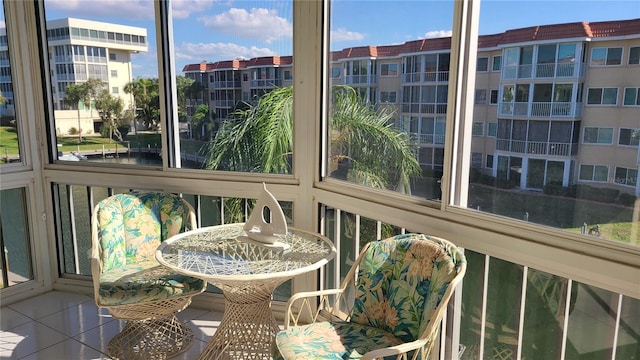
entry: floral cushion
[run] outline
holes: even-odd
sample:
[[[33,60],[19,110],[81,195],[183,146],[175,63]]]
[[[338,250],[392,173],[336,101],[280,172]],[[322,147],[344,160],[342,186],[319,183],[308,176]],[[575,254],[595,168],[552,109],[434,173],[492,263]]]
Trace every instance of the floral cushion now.
[[[155,261],[147,261],[132,265],[115,268],[101,274],[99,289],[100,303],[107,306],[133,304],[142,302],[162,300],[201,292],[205,284],[204,280],[175,273],[170,269],[161,265]]]
[[[190,230],[190,210],[176,194],[152,193],[136,193],[116,194],[100,202],[97,210],[98,232],[102,253],[102,274],[100,275],[99,302],[105,305],[118,305],[130,303],[137,303],[143,300],[154,301],[201,291],[205,285],[203,280],[174,273],[158,263],[155,259],[155,251],[162,241],[176,234]]]
[[[155,251],[162,241],[174,235],[190,229],[189,220],[189,210],[181,201],[179,197],[171,194],[155,193],[149,193],[129,194],[117,194],[106,199],[99,203],[98,208],[99,236],[102,247],[102,253],[103,271],[128,264],[148,260],[155,258]]]
[[[273,352],[273,359],[276,360],[285,358],[301,360],[308,359],[359,359],[364,354],[369,351],[390,346],[401,344],[402,341],[386,331],[373,327],[347,322],[319,322],[308,325],[292,327],[285,331],[279,332],[276,337],[276,347]]]
[[[427,327],[433,313],[439,304],[450,282],[456,275],[456,265],[458,261],[464,261],[464,257],[457,248],[449,248],[437,238],[431,238],[422,234],[407,234],[380,241],[373,242],[360,263],[356,288],[356,296],[351,320],[357,323],[382,329],[407,342],[416,340]]]

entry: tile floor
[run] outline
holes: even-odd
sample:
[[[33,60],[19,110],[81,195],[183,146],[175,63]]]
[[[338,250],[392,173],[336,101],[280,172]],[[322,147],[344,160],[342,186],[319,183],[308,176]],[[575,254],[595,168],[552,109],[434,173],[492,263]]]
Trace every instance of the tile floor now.
[[[107,342],[124,327],[124,321],[112,318],[107,310],[97,308],[92,298],[84,295],[55,291],[54,291],[0,308],[1,331],[0,336],[0,359],[22,359],[71,360],[110,359],[106,354]],[[206,343],[216,330],[222,317],[222,313],[188,308],[178,314],[178,318],[194,330],[195,338],[192,346],[185,352],[171,359],[180,360],[195,359],[204,348]]]

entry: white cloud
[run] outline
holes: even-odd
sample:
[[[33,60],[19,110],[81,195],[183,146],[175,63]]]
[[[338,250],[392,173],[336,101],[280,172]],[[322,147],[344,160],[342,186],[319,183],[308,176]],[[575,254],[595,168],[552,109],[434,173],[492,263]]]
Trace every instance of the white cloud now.
[[[187,61],[193,63],[198,63],[203,59],[214,62],[224,60],[229,60],[241,57],[246,58],[250,58],[266,56],[275,56],[277,53],[267,48],[259,48],[255,46],[248,47],[230,43],[183,43],[175,47],[176,59],[183,61]]]
[[[449,37],[452,35],[452,31],[450,30],[438,30],[436,31],[430,31],[424,34],[424,38],[432,38]]]
[[[174,18],[187,18],[193,13],[197,14],[208,9],[213,6],[213,1],[209,0],[171,0],[172,12]]]
[[[153,20],[155,11],[153,1],[147,0],[103,0],[99,1],[83,0],[45,0],[45,8],[50,8],[64,12],[69,17],[94,17],[98,15],[105,17],[116,17],[140,20]],[[192,13],[198,13],[211,7],[214,3],[210,0],[171,0],[172,12],[174,18],[186,18]]]
[[[261,40],[270,43],[281,38],[288,38],[292,37],[292,23],[286,19],[279,16],[276,10],[272,10],[261,8],[252,8],[249,13],[246,9],[232,8],[224,13],[213,16],[204,16],[197,19],[208,28],[214,31],[244,38],[249,38]]]
[[[154,13],[153,2],[146,0],[106,0],[98,1],[76,0],[45,0],[45,9],[54,9],[65,13],[64,17],[94,17],[98,15],[105,17],[117,17],[142,20],[154,19]]]
[[[364,39],[365,35],[361,33],[357,32],[349,31],[343,28],[340,28],[335,30],[331,30],[331,32],[330,37],[332,42],[339,41],[345,41],[360,40]]]

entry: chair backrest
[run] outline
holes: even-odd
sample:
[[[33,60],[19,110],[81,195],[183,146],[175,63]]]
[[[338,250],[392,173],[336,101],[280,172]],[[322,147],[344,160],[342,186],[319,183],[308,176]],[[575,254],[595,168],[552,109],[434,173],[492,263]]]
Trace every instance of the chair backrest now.
[[[453,289],[449,290],[463,276],[466,269],[466,261],[463,253],[454,245],[446,240],[421,234],[405,234],[382,240],[369,243],[353,266],[358,266],[355,301],[350,320],[364,325],[373,326],[387,331],[407,342],[416,340],[424,335],[427,328],[431,323],[439,321]]]
[[[133,192],[113,195],[99,202],[96,206],[93,213],[93,229],[94,245],[98,247],[103,272],[115,267],[122,266],[132,262],[140,262],[155,259],[155,251],[162,241],[176,234],[196,228],[195,213],[190,204],[175,194],[158,192]]]

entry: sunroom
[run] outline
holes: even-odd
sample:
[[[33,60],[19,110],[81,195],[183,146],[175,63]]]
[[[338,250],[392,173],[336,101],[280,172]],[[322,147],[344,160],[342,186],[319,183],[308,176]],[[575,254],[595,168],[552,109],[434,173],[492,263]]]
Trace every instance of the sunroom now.
[[[472,1],[425,2],[434,14],[421,13],[428,21],[444,18],[451,37],[443,158],[440,165],[417,164],[414,172],[399,164],[407,153],[417,155],[417,149],[392,149],[393,143],[342,142],[346,130],[334,121],[334,89],[342,86],[332,71],[331,52],[344,46],[338,41],[348,33],[346,18],[364,15],[368,6],[382,27],[384,16],[419,20],[414,13],[415,2],[284,1],[275,3],[258,1],[243,9],[213,9],[207,2],[131,1],[138,16],[133,16],[108,0],[83,3],[85,18],[123,24],[115,35],[131,31],[140,44],[143,36],[131,28],[146,27],[146,51],[118,49],[85,61],[87,73],[103,77],[111,96],[126,93],[132,127],[124,142],[106,133],[116,144],[84,145],[101,136],[93,122],[111,123],[115,118],[91,113],[98,106],[71,104],[61,76],[78,76],[78,67],[70,59],[64,71],[51,66],[55,46],[66,46],[47,32],[50,19],[83,17],[83,12],[63,1],[45,0],[29,1],[3,1],[5,33],[3,66],[11,65],[4,77],[12,87],[3,89],[3,111],[13,107],[13,124],[1,124],[17,135],[16,152],[6,148],[9,140],[0,139],[4,161],[0,166],[0,240],[3,246],[2,265],[0,353],[3,358],[47,358],[47,350],[57,342],[27,351],[19,344],[28,340],[18,325],[8,320],[32,298],[50,294],[68,293],[69,308],[76,305],[75,296],[94,296],[88,252],[91,246],[91,214],[95,205],[107,196],[132,190],[178,193],[194,207],[200,227],[245,221],[265,184],[282,207],[291,227],[327,236],[337,249],[335,258],[319,270],[300,275],[280,286],[273,295],[272,310],[281,321],[287,299],[296,292],[330,288],[339,284],[364,243],[398,234],[417,232],[442,237],[465,249],[468,271],[448,307],[433,359],[634,359],[640,357],[640,278],[639,201],[623,206],[554,197],[542,191],[506,190],[472,181],[472,132],[478,40],[483,23],[500,16],[495,7]],[[223,41],[211,34],[210,44],[220,46],[211,52],[194,38],[190,43],[178,36],[196,22],[208,23],[214,34],[234,34],[235,25],[249,26],[265,11],[287,25],[283,37],[263,39],[258,31],[248,35],[277,50],[256,52],[257,56],[293,56],[292,72],[280,83],[291,90],[290,114],[292,149],[284,151],[277,140],[270,149],[281,159],[270,167],[220,166],[240,163],[230,147],[223,153],[213,140],[226,119],[219,119],[195,136],[196,110],[186,111],[181,70],[189,49],[196,47],[202,57],[224,52]],[[125,85],[155,78],[158,96],[156,117],[144,122],[144,109]],[[194,298],[186,316],[207,312],[210,319],[224,311],[224,296],[213,286]],[[376,82],[355,90],[356,94],[389,92],[390,81]],[[216,91],[203,86],[189,95],[194,104],[206,103]],[[97,326],[60,337],[58,344],[74,338],[83,348],[82,332],[102,333]],[[636,179],[628,190],[617,182],[592,191],[606,193],[619,186],[635,198]],[[365,172],[355,154],[380,158]],[[252,106],[254,90],[241,85],[238,95]],[[95,42],[109,42],[108,27],[96,30]],[[80,112],[89,113],[90,127],[81,122]],[[75,131],[61,125],[65,115],[75,127]],[[391,113],[386,119],[389,124],[403,123]],[[201,330],[203,344],[213,329]],[[586,2],[580,6],[597,8],[599,2]],[[604,225],[618,223],[619,233]],[[149,70],[143,61],[150,61],[157,71]],[[108,358],[101,347],[97,349],[100,358]],[[350,13],[356,2],[361,14]],[[79,55],[71,44],[69,57]],[[197,319],[183,319],[196,327]],[[390,39],[370,39],[371,44]],[[73,315],[96,317],[96,313]],[[155,139],[144,143],[137,138]]]

